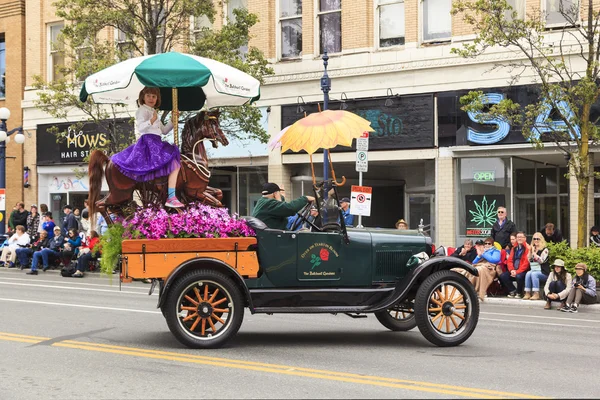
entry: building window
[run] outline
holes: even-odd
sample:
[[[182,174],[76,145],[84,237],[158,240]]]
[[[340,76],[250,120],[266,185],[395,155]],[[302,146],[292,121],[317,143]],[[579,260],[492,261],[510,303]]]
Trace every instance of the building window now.
[[[158,54],[164,52],[166,24],[167,22],[166,17],[166,13],[165,9],[161,8],[152,8],[152,19],[158,22],[158,33],[156,39],[156,45],[154,54]]]
[[[212,28],[212,24],[209,19],[207,15],[203,15],[196,17],[192,17],[192,40],[197,40],[201,39],[204,34]]]
[[[545,0],[546,14],[546,25],[575,25],[579,20],[579,2],[576,0]]]
[[[247,0],[228,0],[227,5],[227,16],[228,22],[235,23],[236,19],[235,15],[233,11],[237,9],[242,9],[247,10]],[[243,58],[248,52],[248,45],[247,43],[239,48],[240,55],[241,54]]]
[[[280,16],[279,14],[281,29],[281,58],[294,58],[302,55],[302,0],[280,0]]]
[[[525,0],[507,0],[508,5],[513,9],[505,13],[505,18],[508,20],[512,20],[512,15],[515,11],[517,14],[517,19],[524,19],[525,13]]]
[[[134,49],[133,41],[127,37],[126,33],[120,30],[115,30],[115,41],[117,49],[118,56],[120,60],[124,60],[132,58],[135,56]]]
[[[89,40],[90,39],[86,38],[81,46],[77,47],[75,50],[77,61],[89,59],[91,58],[93,50]],[[84,81],[92,72],[84,71],[82,67],[84,66],[80,63],[78,63],[78,68],[73,72],[76,74],[75,79],[80,82]]]
[[[6,52],[5,39],[3,34],[0,34],[0,98],[5,98],[6,90],[5,84],[6,62]]]
[[[379,20],[379,47],[386,47],[398,45],[404,45],[405,41],[405,19],[404,0],[378,0],[377,7],[377,13]]]
[[[434,41],[443,41],[451,39],[451,0],[423,0],[423,41],[429,42]]]
[[[319,0],[318,22],[319,28],[320,52],[322,55],[326,49],[328,53],[338,53],[342,51],[341,24],[341,0]]]
[[[64,51],[64,42],[60,39],[60,34],[64,26],[63,23],[50,25],[49,26],[48,45],[49,53],[49,81],[59,80],[65,78],[61,70],[64,66],[65,62]]]

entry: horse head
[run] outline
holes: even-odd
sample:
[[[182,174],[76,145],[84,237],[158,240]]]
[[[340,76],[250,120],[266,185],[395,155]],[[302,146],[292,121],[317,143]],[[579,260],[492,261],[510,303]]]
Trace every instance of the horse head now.
[[[223,146],[227,146],[230,143],[220,127],[219,122],[220,111],[218,110],[211,111],[201,112],[196,117],[198,126],[199,139],[203,139],[205,138],[210,140],[214,148],[217,148],[220,142]]]

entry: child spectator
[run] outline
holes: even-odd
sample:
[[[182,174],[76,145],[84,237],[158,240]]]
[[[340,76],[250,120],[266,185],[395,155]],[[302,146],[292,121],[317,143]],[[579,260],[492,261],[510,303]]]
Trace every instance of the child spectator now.
[[[44,216],[44,221],[42,224],[42,229],[47,232],[48,238],[48,239],[52,239],[54,237],[55,227],[56,226],[52,218],[52,214],[51,212],[47,212]]]
[[[546,304],[543,308],[547,310],[551,309],[551,301],[561,301],[560,309],[566,307],[566,300],[572,288],[572,275],[566,271],[564,261],[560,259],[555,259],[553,266],[553,271],[551,271],[545,285],[544,290],[547,300]]]
[[[574,278],[572,282],[572,288],[567,298],[565,307],[561,308],[560,311],[566,312],[577,313],[580,304],[594,304],[597,302],[596,283],[595,279],[587,273],[587,265],[583,263],[578,263],[575,267],[576,276]]]
[[[536,232],[533,236],[529,255],[530,269],[525,276],[525,294],[522,300],[539,300],[540,296],[539,292],[540,288],[540,281],[546,281],[548,277],[550,270],[548,262],[549,251],[547,247],[547,244],[543,236],[540,232]]]

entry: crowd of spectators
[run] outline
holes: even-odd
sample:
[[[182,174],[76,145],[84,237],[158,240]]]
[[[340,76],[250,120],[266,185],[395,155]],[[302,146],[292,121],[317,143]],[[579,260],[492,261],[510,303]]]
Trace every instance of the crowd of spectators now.
[[[575,267],[576,275],[574,279],[566,270],[565,262],[560,259],[550,260],[548,242],[558,243],[564,240],[562,234],[551,222],[547,224],[538,232],[533,233],[531,243],[528,243],[526,233],[518,230],[515,224],[508,219],[506,208],[500,206],[497,210],[498,219],[492,227],[490,237],[477,240],[474,244],[472,239],[466,239],[462,246],[455,249],[452,255],[474,265],[478,272],[477,277],[460,268],[455,270],[466,276],[474,286],[480,302],[484,301],[493,283],[497,282],[501,294],[505,294],[509,298],[528,300],[547,300],[544,309],[552,309],[552,302],[559,302],[558,311],[577,313],[580,304],[592,304],[598,302],[595,279],[587,272],[588,266],[579,262]],[[595,225],[590,231],[589,246],[600,246],[600,229]]]
[[[27,275],[37,275],[39,269],[46,271],[51,268],[67,268],[73,265],[75,271],[71,276],[82,277],[89,268],[92,262],[97,261],[101,254],[100,243],[100,236],[95,230],[91,230],[91,226],[86,200],[83,212],[68,205],[63,206],[64,217],[59,227],[55,222],[52,214],[44,203],[40,205],[40,213],[36,204],[31,205],[30,212],[26,210],[23,202],[17,203],[10,216],[8,223],[8,238],[1,244],[2,250],[0,258],[0,267],[27,269]],[[103,218],[98,214],[96,224],[101,230],[105,230],[107,226]]]

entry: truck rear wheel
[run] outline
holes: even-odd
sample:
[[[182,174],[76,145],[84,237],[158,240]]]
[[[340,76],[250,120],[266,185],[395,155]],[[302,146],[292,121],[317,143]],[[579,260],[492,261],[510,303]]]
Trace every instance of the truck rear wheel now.
[[[168,327],[176,338],[183,344],[191,348],[220,348],[235,335],[239,329],[243,320],[244,304],[239,289],[231,279],[221,272],[210,270],[195,270],[184,275],[176,281],[167,296],[164,307],[164,312]]]
[[[470,337],[477,325],[479,314],[479,305],[476,293],[471,283],[463,276],[453,271],[443,270],[435,273],[428,277],[419,287],[415,300],[415,316],[418,328],[423,336],[432,343],[441,347],[457,346],[465,341]]]
[[[397,304],[386,310],[379,311],[374,313],[379,322],[385,327],[393,331],[408,331],[417,326],[412,303],[400,303],[402,304]]]

